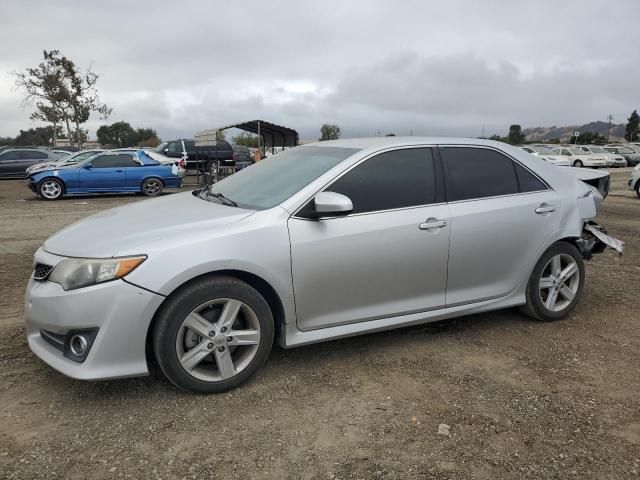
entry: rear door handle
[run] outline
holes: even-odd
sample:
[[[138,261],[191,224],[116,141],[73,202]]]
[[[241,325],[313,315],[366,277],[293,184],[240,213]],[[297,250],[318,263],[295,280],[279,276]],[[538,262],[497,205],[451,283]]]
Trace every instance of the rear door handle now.
[[[535,209],[535,213],[540,214],[550,213],[555,212],[556,208],[554,205],[546,204],[544,203]]]
[[[440,220],[433,218],[429,218],[423,223],[419,225],[419,229],[423,230],[427,230],[443,228],[447,225],[447,221],[445,220]]]

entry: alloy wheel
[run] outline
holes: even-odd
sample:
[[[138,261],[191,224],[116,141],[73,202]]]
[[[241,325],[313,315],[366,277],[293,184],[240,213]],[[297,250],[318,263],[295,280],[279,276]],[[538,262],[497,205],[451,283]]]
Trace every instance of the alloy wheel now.
[[[146,194],[151,196],[155,195],[160,191],[162,187],[159,181],[157,180],[150,180],[146,182],[145,181],[144,189]]]
[[[52,180],[47,181],[41,186],[40,191],[43,196],[48,199],[55,199],[59,197],[62,193],[62,189],[59,183]]]
[[[559,254],[552,257],[543,269],[539,282],[539,294],[542,302],[546,309],[555,312],[561,311],[569,306],[576,296],[580,283],[580,273],[578,265],[574,258],[567,254]]]
[[[183,321],[177,335],[175,347],[179,363],[188,374],[202,381],[215,382],[229,379],[238,374],[249,365],[257,353],[260,341],[260,324],[254,311],[246,304],[238,300],[229,298],[221,298],[204,303],[193,310]]]

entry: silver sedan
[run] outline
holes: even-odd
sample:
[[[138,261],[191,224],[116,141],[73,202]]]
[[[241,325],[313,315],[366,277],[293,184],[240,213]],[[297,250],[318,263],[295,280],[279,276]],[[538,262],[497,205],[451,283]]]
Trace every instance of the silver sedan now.
[[[604,230],[590,223],[604,192],[577,179],[569,168],[558,168],[515,147],[485,140],[390,137],[331,141],[297,147],[278,153],[208,188],[132,204],[95,214],[51,236],[37,252],[25,302],[28,343],[35,354],[61,373],[80,379],[99,379],[145,375],[152,356],[172,383],[185,390],[204,393],[225,391],[246,381],[266,360],[275,340],[284,348],[515,306],[539,321],[563,319],[578,303],[586,280],[583,259],[603,250]]]

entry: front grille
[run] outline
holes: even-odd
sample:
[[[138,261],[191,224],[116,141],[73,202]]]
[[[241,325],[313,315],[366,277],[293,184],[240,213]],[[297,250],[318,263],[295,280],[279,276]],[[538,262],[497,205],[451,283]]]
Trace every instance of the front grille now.
[[[46,280],[49,275],[54,267],[52,266],[40,263],[36,263],[34,270],[34,279],[38,281],[42,281]]]
[[[60,351],[64,351],[65,341],[66,334],[58,334],[50,331],[44,330],[40,330],[40,334],[43,339],[48,343]]]

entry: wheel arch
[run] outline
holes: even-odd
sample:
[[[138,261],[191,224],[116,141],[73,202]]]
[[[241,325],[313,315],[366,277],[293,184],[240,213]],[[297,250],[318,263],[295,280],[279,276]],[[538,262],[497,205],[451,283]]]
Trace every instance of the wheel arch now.
[[[164,189],[165,185],[165,183],[162,177],[159,176],[154,174],[149,174],[141,179],[140,182],[140,189],[146,180],[155,179],[161,182],[161,183]]]
[[[168,301],[174,294],[177,291],[196,281],[206,277],[225,276],[232,277],[245,282],[251,286],[261,294],[269,306],[273,316],[274,322],[274,342],[276,342],[278,337],[283,331],[283,326],[285,323],[285,311],[281,298],[273,286],[263,278],[253,273],[247,271],[232,269],[223,269],[213,271],[193,277],[174,288],[166,297],[155,312],[152,319],[147,328],[145,346],[145,354],[148,367],[152,364],[156,362],[153,352],[152,343],[152,335],[158,316]]]

